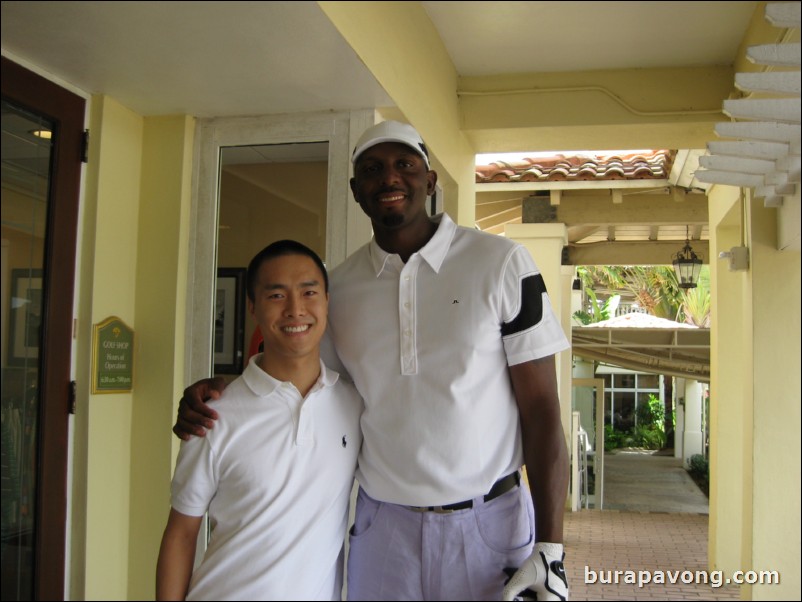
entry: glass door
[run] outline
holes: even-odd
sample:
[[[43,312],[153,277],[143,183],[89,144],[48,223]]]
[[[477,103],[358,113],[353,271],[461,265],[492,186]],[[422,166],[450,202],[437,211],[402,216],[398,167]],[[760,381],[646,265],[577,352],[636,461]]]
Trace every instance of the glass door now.
[[[2,255],[0,263],[2,286],[2,391],[1,400],[2,426],[2,600],[63,599],[66,549],[67,442],[70,390],[73,292],[84,100],[3,58],[2,103]]]
[[[41,346],[42,306],[42,281],[50,166],[52,122],[24,111],[2,100],[2,210],[3,318],[2,361],[2,534],[3,600],[32,599],[37,457],[36,440],[39,409],[39,350]]]

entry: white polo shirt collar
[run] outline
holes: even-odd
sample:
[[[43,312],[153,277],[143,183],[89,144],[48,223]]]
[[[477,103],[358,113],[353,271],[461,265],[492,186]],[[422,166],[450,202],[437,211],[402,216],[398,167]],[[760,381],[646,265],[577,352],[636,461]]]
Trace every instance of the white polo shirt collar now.
[[[243,374],[243,378],[248,386],[257,396],[264,397],[268,397],[274,393],[286,383],[273,377],[264,371],[258,364],[262,354],[257,354],[251,358]],[[333,386],[339,378],[339,373],[326,367],[322,360],[320,361],[321,373],[315,384],[310,391],[309,395],[320,389]]]
[[[447,214],[439,214],[431,219],[439,225],[434,235],[428,242],[417,254],[437,273],[446,257],[457,227]],[[388,253],[379,246],[374,237],[370,244],[370,258],[377,278],[390,265],[395,265],[399,271],[403,264],[398,255]]]

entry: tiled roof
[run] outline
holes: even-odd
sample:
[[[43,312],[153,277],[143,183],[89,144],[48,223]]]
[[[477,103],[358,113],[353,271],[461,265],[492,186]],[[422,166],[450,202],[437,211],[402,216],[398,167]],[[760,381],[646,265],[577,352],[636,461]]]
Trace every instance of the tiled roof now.
[[[476,183],[508,182],[602,181],[607,180],[651,180],[668,179],[674,158],[674,152],[667,150],[654,150],[630,154],[587,154],[572,156],[557,154],[546,157],[528,158],[514,162],[496,161],[488,165],[476,166]]]

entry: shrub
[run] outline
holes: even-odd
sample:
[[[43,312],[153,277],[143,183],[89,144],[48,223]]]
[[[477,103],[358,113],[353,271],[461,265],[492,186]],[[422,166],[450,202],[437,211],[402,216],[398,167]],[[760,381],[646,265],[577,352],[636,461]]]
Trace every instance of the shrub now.
[[[688,471],[701,490],[707,495],[709,494],[709,464],[707,459],[701,454],[693,454],[688,461]]]
[[[665,416],[665,408],[663,403],[659,398],[654,395],[649,395],[647,403],[639,403],[637,410],[637,416],[638,424],[644,426],[650,426],[660,430],[664,430]]]
[[[660,429],[658,429],[653,426],[637,426],[632,429],[631,434],[632,446],[648,449],[661,449],[665,444],[665,433]]]
[[[605,436],[604,445],[605,451],[611,451],[623,446],[624,440],[626,433],[616,430],[609,424],[605,426]]]

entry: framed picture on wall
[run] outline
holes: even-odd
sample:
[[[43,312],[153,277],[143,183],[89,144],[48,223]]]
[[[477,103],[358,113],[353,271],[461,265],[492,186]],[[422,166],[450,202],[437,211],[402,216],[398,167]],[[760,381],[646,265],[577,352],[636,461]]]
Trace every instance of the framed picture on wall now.
[[[218,268],[215,305],[214,334],[213,338],[214,350],[214,372],[218,374],[240,374],[243,368],[244,321],[245,311],[245,268]]]
[[[41,269],[11,269],[11,292],[9,334],[8,361],[9,365],[23,365],[27,363],[34,363],[38,360],[39,352],[42,317],[42,280],[43,274]]]

